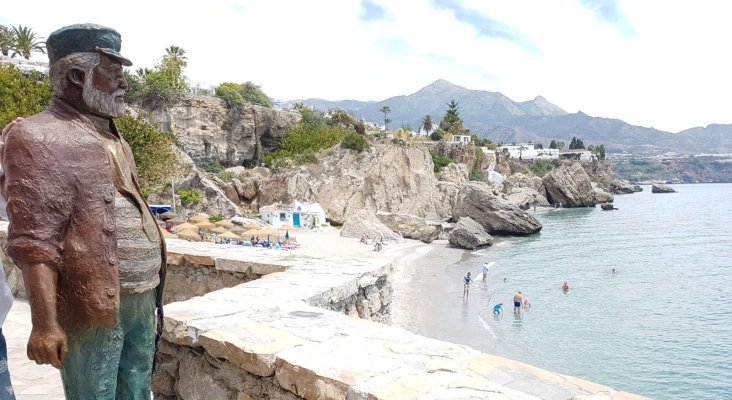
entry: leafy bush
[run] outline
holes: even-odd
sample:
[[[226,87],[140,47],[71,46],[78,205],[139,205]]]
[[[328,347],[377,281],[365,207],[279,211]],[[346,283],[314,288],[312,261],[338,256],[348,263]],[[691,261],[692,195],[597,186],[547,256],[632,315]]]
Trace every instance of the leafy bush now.
[[[357,133],[353,132],[350,132],[346,134],[341,143],[341,147],[347,149],[354,150],[360,153],[362,151],[369,148],[369,144],[365,137]]]
[[[547,160],[543,160],[535,160],[533,164],[530,169],[534,175],[539,176],[537,177],[542,177],[552,170],[554,167],[554,162]]]
[[[347,132],[341,128],[324,125],[310,126],[304,124],[300,124],[288,132],[280,145],[280,149],[275,152],[265,155],[264,160],[267,165],[273,166],[276,160],[281,160],[287,158],[293,158],[297,156],[313,159],[308,156],[303,156],[308,152],[312,152],[314,157],[315,152],[323,149],[332,147],[341,141]],[[277,164],[284,166],[281,162]]]
[[[391,140],[391,143],[396,145],[403,146],[407,143],[402,139],[398,138],[395,138]]]
[[[436,155],[432,155],[432,158],[434,166],[434,171],[435,173],[439,173],[444,167],[455,161],[451,159],[451,158],[443,156]]]
[[[443,139],[443,134],[440,130],[436,130],[430,134],[430,139],[433,141],[439,141]]]
[[[262,91],[260,87],[249,81],[242,84],[239,84],[231,82],[225,82],[215,88],[215,94],[226,101],[229,106],[241,105],[247,102],[260,105],[267,107],[272,107],[272,100]]]
[[[53,96],[53,90],[47,77],[37,73],[27,76],[22,73],[12,65],[0,64],[0,130],[17,117],[27,117],[42,111],[49,105]]]
[[[201,192],[196,189],[186,189],[178,192],[178,196],[180,200],[182,205],[186,207],[198,205],[201,200]]]
[[[129,103],[136,103],[141,105],[146,108],[157,108],[172,105],[179,102],[188,89],[184,80],[178,79],[158,67],[152,71],[147,71],[140,76],[136,76],[128,73],[126,77],[129,87],[126,94],[126,98]]]
[[[221,213],[213,213],[209,218],[209,222],[214,223],[221,221],[224,219],[224,215]]]
[[[200,168],[206,172],[217,174],[223,171],[224,171],[224,167],[220,164],[218,160],[214,158],[209,158],[201,164],[200,163]]]
[[[220,179],[225,182],[232,182],[234,178],[238,178],[238,174],[234,172],[223,170],[215,174]]]
[[[481,181],[483,180],[485,175],[483,171],[474,169],[469,173],[469,180],[472,181]]]
[[[319,160],[315,154],[312,150],[308,150],[304,152],[299,154],[298,154],[293,158],[294,162],[298,165],[311,164],[317,164]]]
[[[180,161],[175,149],[175,142],[172,136],[160,131],[140,117],[133,117],[128,114],[115,120],[119,131],[130,146],[134,157],[138,172],[138,177],[142,188],[149,191],[167,182],[168,177],[180,168]]]

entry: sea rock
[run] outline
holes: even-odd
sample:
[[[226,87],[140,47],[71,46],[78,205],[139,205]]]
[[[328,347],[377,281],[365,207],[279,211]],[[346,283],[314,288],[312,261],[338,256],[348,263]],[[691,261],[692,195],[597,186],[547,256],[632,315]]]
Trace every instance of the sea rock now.
[[[486,232],[493,234],[530,234],[540,231],[542,227],[541,223],[535,218],[521,209],[496,195],[487,184],[480,182],[471,182],[459,188],[455,198],[452,213],[453,220],[465,217],[470,217],[482,225]]]
[[[464,183],[468,182],[469,171],[466,165],[461,163],[456,163],[454,162],[442,168],[442,169],[437,175],[437,179],[441,181],[459,183]]]
[[[502,191],[508,195],[514,193],[517,189],[528,188],[532,189],[538,193],[544,198],[546,190],[545,190],[542,178],[535,176],[529,176],[522,173],[514,173],[506,178],[502,185]]]
[[[643,189],[638,185],[632,184],[628,181],[617,179],[613,179],[609,184],[609,189],[611,193],[616,194],[628,194],[636,192],[641,192]]]
[[[216,97],[188,95],[175,105],[152,110],[139,110],[139,114],[164,132],[173,134],[178,145],[194,160],[199,163],[214,160],[225,166],[235,166],[259,161],[264,152],[277,149],[287,130],[298,122],[301,118],[299,113],[281,110],[250,104],[229,108],[222,99]]]
[[[595,197],[595,199],[597,203],[611,203],[614,201],[614,197],[612,193],[608,192],[601,188],[596,186],[593,183],[593,189]]]
[[[604,210],[614,210],[615,208],[614,209],[613,203],[601,203],[601,209]]]
[[[346,237],[357,238],[367,235],[371,239],[380,239],[398,241],[402,238],[381,222],[375,214],[365,209],[363,209],[354,213],[346,220],[341,229],[340,236]]]
[[[573,162],[554,169],[544,176],[543,183],[547,193],[547,199],[551,205],[559,203],[564,207],[592,207],[597,204],[596,195],[589,176],[578,162]]]
[[[674,193],[677,191],[676,190],[669,186],[662,184],[653,184],[652,187],[652,193]]]
[[[406,214],[401,214],[378,212],[376,215],[381,222],[394,232],[399,232],[405,238],[420,240],[426,243],[430,243],[437,238],[441,230],[440,222],[433,222],[431,223],[423,218],[417,216]]]
[[[493,244],[493,238],[485,230],[481,224],[469,217],[465,217],[459,219],[454,228],[449,234],[448,239],[451,245],[461,248],[473,250],[480,247],[491,245]]]
[[[507,197],[508,201],[523,210],[528,210],[534,206],[541,207],[548,207],[549,204],[545,197],[534,189],[527,187],[515,188]]]

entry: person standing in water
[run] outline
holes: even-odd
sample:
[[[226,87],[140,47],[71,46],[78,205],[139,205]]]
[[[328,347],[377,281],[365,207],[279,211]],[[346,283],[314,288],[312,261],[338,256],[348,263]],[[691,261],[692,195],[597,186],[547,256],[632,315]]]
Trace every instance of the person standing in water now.
[[[483,263],[482,270],[482,281],[483,283],[487,282],[487,276],[490,266],[488,261],[486,261]]]
[[[470,286],[473,282],[471,275],[471,272],[467,272],[466,276],[463,278],[464,282],[464,291],[463,295],[466,296],[468,295]]]
[[[499,304],[495,304],[493,308],[493,313],[494,315],[498,315],[502,314],[503,311],[502,308],[503,303],[497,303]]]
[[[519,292],[514,296],[513,300],[514,302],[514,312],[516,313],[521,311],[523,300],[523,296],[521,291],[517,291]]]

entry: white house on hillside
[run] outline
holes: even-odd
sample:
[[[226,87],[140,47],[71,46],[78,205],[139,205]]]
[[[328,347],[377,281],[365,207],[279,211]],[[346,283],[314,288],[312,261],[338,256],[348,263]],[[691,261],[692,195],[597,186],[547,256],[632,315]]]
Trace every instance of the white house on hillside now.
[[[319,227],[326,222],[326,216],[322,207],[317,203],[308,203],[295,201],[292,205],[276,204],[260,207],[259,211],[261,219],[273,226],[278,227],[289,225],[293,227],[314,228]]]
[[[560,150],[559,154],[561,158],[571,158],[578,159],[581,161],[590,161],[597,158],[591,151],[584,149],[575,149],[573,150]]]
[[[558,149],[536,149],[533,143],[525,143],[527,144],[509,145],[499,146],[497,149],[498,153],[505,152],[509,153],[510,158],[526,160],[545,159],[555,159],[559,158],[560,152]]]
[[[452,140],[449,142],[454,143],[469,144],[473,141],[472,140],[471,136],[467,135],[452,135]]]

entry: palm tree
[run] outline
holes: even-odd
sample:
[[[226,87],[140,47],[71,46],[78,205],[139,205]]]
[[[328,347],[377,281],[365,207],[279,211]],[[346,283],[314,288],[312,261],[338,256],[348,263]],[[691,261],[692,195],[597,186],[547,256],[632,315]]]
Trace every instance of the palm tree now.
[[[388,131],[388,122],[392,122],[387,118],[387,114],[391,112],[391,111],[390,107],[385,105],[379,110],[380,112],[384,113],[384,118],[385,132]]]
[[[171,44],[166,50],[166,55],[163,56],[163,61],[164,69],[168,70],[177,88],[182,86],[181,77],[183,68],[187,66],[187,58],[185,50],[180,47]]]
[[[10,50],[13,46],[14,38],[12,30],[5,26],[0,25],[0,53],[4,56],[8,56]]]
[[[153,70],[149,68],[139,68],[135,70],[135,73],[137,77],[143,80],[150,74],[153,73]]]
[[[45,54],[45,43],[41,39],[43,38],[36,38],[36,34],[32,29],[20,25],[12,28],[12,34],[14,37],[12,49],[13,53],[12,57],[19,55],[23,56],[26,60],[30,59],[32,52],[37,51]]]
[[[433,129],[433,124],[432,120],[431,115],[427,115],[423,118],[422,123],[422,128],[426,133],[427,136],[429,136]]]

